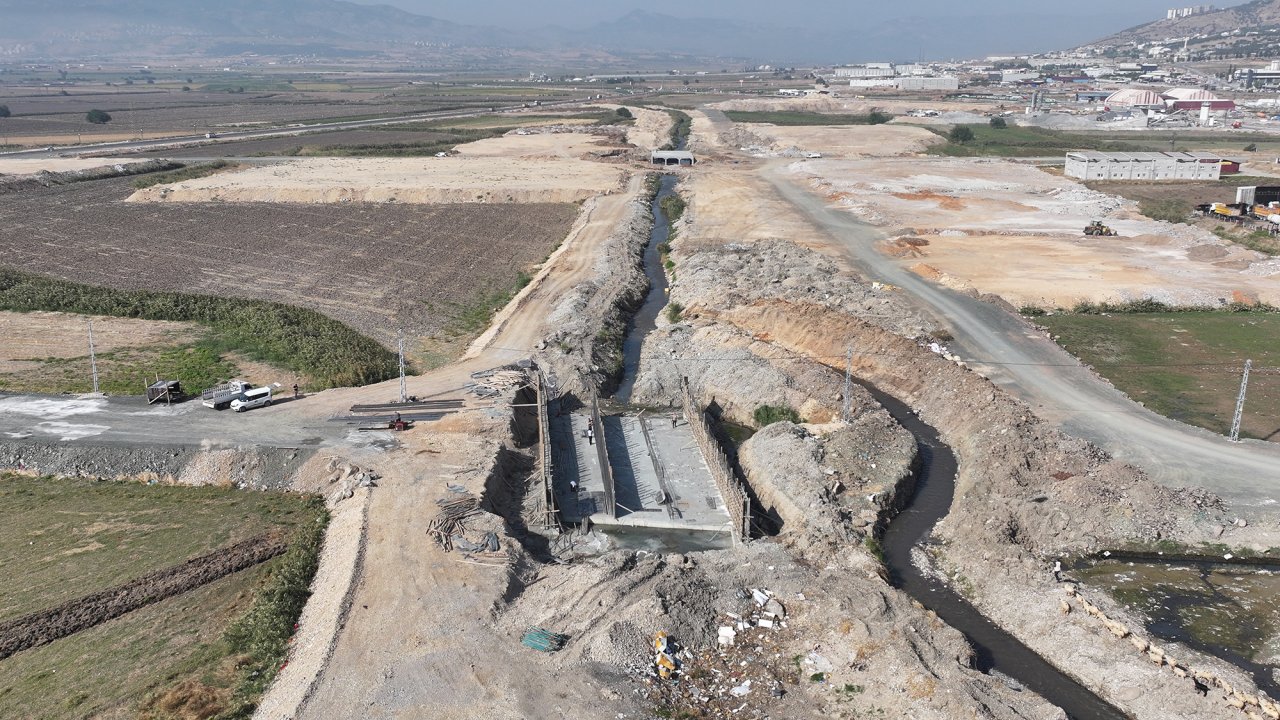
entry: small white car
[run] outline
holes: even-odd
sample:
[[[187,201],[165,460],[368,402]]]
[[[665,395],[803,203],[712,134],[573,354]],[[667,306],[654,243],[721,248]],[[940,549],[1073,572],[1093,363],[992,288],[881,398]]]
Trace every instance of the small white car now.
[[[272,388],[268,386],[250,389],[245,391],[242,395],[231,401],[230,408],[236,412],[242,412],[254,408],[268,406],[272,404]]]

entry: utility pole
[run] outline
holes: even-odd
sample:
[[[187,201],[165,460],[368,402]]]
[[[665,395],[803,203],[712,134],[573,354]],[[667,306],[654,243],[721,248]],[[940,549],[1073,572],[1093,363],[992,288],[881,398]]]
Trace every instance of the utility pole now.
[[[92,319],[88,319],[88,336],[93,386],[93,394],[99,394],[99,377],[96,362],[96,357],[93,334]]]
[[[1251,368],[1251,359],[1247,359],[1244,367],[1241,384],[1235,410],[1230,437],[1231,442],[1239,442],[1239,434],[1249,375]]]
[[[404,337],[402,332],[398,340],[398,354],[400,402],[404,404],[407,400],[407,394],[405,372]]]
[[[851,389],[852,381],[851,377],[852,363],[852,345],[847,346],[846,361],[846,370],[843,399],[842,418],[847,423],[851,412]]]

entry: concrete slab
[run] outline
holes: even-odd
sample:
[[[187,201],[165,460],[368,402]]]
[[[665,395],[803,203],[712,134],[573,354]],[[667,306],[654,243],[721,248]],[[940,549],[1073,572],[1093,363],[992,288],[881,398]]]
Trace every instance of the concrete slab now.
[[[598,455],[593,444],[584,436],[591,420],[587,415],[566,414],[550,417],[554,492],[563,522],[578,523],[585,518],[604,513],[604,482]]]
[[[727,533],[731,518],[691,432],[682,419],[673,424],[671,416],[612,415],[603,417],[604,438],[614,479],[618,518],[611,517],[604,505],[604,477],[600,468],[597,447],[584,436],[591,419],[586,415],[572,414],[551,418],[552,457],[556,495],[564,522],[576,523],[588,518],[596,525],[665,530],[677,529]]]

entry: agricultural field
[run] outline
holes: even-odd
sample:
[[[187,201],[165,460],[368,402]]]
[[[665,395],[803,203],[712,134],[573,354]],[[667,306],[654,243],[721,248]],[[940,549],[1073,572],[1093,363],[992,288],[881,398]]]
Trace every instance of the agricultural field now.
[[[60,84],[58,90],[26,83],[0,85],[0,104],[8,105],[13,115],[0,124],[0,145],[41,145],[199,134],[242,127],[277,126],[404,115],[465,108],[487,109],[496,106],[581,98],[585,93],[562,87],[489,86],[459,83],[416,83],[404,78],[292,74],[239,74],[157,76],[125,73],[121,75],[94,75]],[[101,109],[112,117],[107,124],[90,124],[84,115],[91,109]]]
[[[125,203],[133,189],[126,178],[26,190],[8,195],[0,206],[0,221],[7,229],[0,241],[0,265],[119,289],[148,289],[263,299],[311,308],[389,344],[402,329],[412,338],[448,334],[457,318],[475,311],[476,305],[515,288],[522,274],[541,262],[567,233],[579,210],[570,203],[413,205],[398,203],[277,204],[273,203]]]
[[[112,395],[141,394],[156,372],[167,378],[178,378],[191,389],[207,387],[226,377],[239,376],[236,366],[222,361],[217,353],[203,352],[199,345],[208,331],[197,324],[99,317],[93,318],[97,363],[102,391]],[[91,367],[88,352],[88,316],[46,312],[22,313],[0,311],[0,336],[6,340],[0,347],[0,390],[54,394],[89,392],[92,388]]]
[[[7,568],[6,583],[0,589],[0,622],[43,610],[269,531],[292,537],[303,527],[315,527],[323,512],[309,497],[206,487],[196,488],[0,475],[0,564]],[[0,697],[6,716],[55,718],[167,716],[160,705],[197,691],[207,705],[228,708],[245,682],[236,668],[227,632],[257,600],[258,590],[291,559],[287,554],[42,646],[25,650],[0,661]]]
[[[973,139],[963,142],[949,142],[932,147],[929,154],[963,157],[974,156],[1026,157],[1051,156],[1060,157],[1071,151],[1088,150],[1116,152],[1163,151],[1228,151],[1246,158],[1254,154],[1241,149],[1252,144],[1258,153],[1280,153],[1280,136],[1254,133],[1200,133],[1184,131],[1117,132],[1113,131],[1085,132],[1072,132],[1021,126],[1010,123],[1004,128],[994,128],[984,122],[955,126],[968,128],[973,134]],[[933,132],[946,137],[950,131],[946,127],[928,126]]]
[[[1254,362],[1240,435],[1280,442],[1280,324],[1279,313],[1247,312],[1172,312],[1166,313],[1058,314],[1034,318],[1036,323],[1047,327],[1063,346],[1130,397],[1162,415],[1223,434],[1229,433],[1245,358]]]

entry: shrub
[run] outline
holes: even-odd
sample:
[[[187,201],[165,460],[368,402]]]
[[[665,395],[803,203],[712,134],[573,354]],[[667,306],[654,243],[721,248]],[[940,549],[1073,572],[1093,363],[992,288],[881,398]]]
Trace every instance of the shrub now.
[[[666,309],[666,317],[669,322],[676,323],[680,321],[685,306],[677,302],[671,302]]]
[[[972,141],[975,137],[971,128],[963,125],[957,125],[950,130],[947,137],[950,142],[958,144],[963,144]]]
[[[1254,152],[1258,150],[1256,143],[1250,143],[1243,148],[1244,151],[1249,152]]]
[[[92,109],[86,113],[86,121],[93,124],[105,124],[111,121],[111,116],[107,113],[99,109]]]
[[[11,116],[11,111],[7,105],[0,105],[0,118],[7,118]]]
[[[1139,202],[1139,212],[1152,219],[1174,223],[1188,223],[1193,209],[1187,201],[1177,198],[1163,198],[1161,199],[1144,199]]]
[[[1045,309],[1032,305],[1025,305],[1020,307],[1018,311],[1022,316],[1035,317],[1044,316],[1046,313]]]
[[[884,124],[893,119],[893,116],[884,112],[876,110],[872,110],[867,117],[867,123],[873,125]]]
[[[354,386],[384,381],[397,375],[396,354],[344,324],[313,310],[274,302],[171,292],[140,290],[123,290],[83,284],[0,268],[0,309],[22,312],[54,311],[156,320],[194,321],[212,327],[220,349],[241,351],[258,360],[265,361],[308,376],[320,387]]]
[[[257,699],[275,677],[285,658],[294,627],[310,594],[309,587],[317,568],[325,531],[329,518],[320,500],[313,501],[316,519],[299,527],[249,610],[228,628],[224,639],[234,653],[239,655],[240,680],[234,692],[233,708],[223,717],[249,718],[256,707]]]
[[[994,129],[1007,129],[1007,123],[1005,119],[1001,117],[992,117],[989,122],[990,127]]]
[[[786,421],[794,423],[800,423],[801,419],[798,413],[790,407],[769,405],[763,405],[756,408],[753,414],[753,418],[759,428],[778,422]]]
[[[672,193],[661,200],[659,204],[667,218],[668,222],[673,224],[681,218],[686,207],[686,203],[682,197],[676,193]]]
[[[160,184],[172,183],[204,177],[210,175],[223,168],[229,167],[233,164],[225,160],[217,160],[206,163],[200,163],[166,172],[150,174],[136,179],[132,182],[133,187],[141,189]]]
[[[626,107],[620,107],[614,112],[618,117],[624,119],[632,119],[633,115],[631,111]]]

